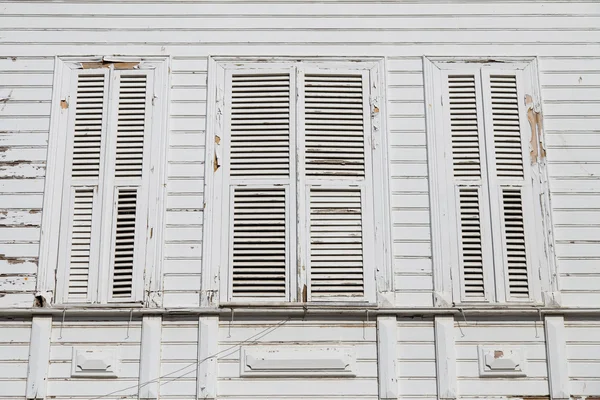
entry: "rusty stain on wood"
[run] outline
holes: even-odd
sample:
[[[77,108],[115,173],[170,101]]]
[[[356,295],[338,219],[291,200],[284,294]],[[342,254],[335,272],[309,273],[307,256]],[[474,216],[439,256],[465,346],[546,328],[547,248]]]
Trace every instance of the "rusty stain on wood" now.
[[[504,354],[503,351],[496,350],[495,352],[494,350],[494,358],[497,359],[503,357]]]
[[[64,99],[60,101],[60,105],[62,109],[67,109],[68,107],[68,102]]]
[[[216,154],[214,156],[214,172],[216,172],[218,170],[219,166],[218,158]]]
[[[81,63],[82,70],[83,69],[112,68],[116,70],[126,70],[135,69],[139,64],[139,62],[118,62],[102,61],[100,62],[85,62]]]
[[[215,142],[218,146],[220,144],[221,140],[220,136],[216,135],[215,138]]]
[[[543,125],[541,112],[534,103],[531,95],[525,95],[525,102],[527,109],[527,116],[530,126],[531,131],[530,144],[530,158],[532,164],[536,164],[539,159],[545,159],[546,153],[542,139]]]

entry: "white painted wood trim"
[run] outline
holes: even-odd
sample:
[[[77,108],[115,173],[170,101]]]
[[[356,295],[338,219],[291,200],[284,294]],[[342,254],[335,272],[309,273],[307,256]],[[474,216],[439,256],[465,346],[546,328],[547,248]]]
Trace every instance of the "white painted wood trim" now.
[[[27,400],[45,399],[46,393],[47,376],[49,363],[52,322],[52,316],[38,316],[32,318],[31,334],[28,363],[26,395]]]
[[[59,133],[66,129],[66,118],[69,109],[63,109],[60,105],[61,100],[69,101],[68,95],[70,90],[69,84],[70,80],[69,68],[61,58],[55,57],[51,118],[47,156],[41,228],[39,263],[36,288],[38,293],[45,297],[47,304],[53,304],[56,297],[56,272],[59,245],[60,219],[60,212],[48,212],[61,205],[61,190],[54,190],[63,178],[65,143],[64,136]]]
[[[144,316],[142,320],[142,331],[140,351],[139,395],[138,399],[158,399],[160,384],[161,350],[162,316]]]
[[[437,385],[438,399],[454,399],[458,398],[457,378],[456,355],[454,327],[454,317],[450,316],[436,316],[434,321],[436,364]]]
[[[221,250],[218,229],[213,228],[214,215],[221,215],[222,175],[223,167],[214,172],[214,164],[216,157],[220,152],[218,141],[222,138],[223,122],[223,68],[210,56],[208,62],[207,88],[206,141],[205,146],[206,150],[204,180],[203,239],[200,305],[205,307],[216,306],[219,302],[219,271]],[[226,280],[226,275],[221,279]]]
[[[548,377],[551,397],[553,400],[562,399],[569,399],[570,397],[568,362],[566,344],[566,336],[563,316],[545,316],[545,323],[546,351],[547,355]]]
[[[449,307],[452,303],[452,285],[451,268],[447,268],[444,255],[450,252],[448,242],[444,235],[449,229],[447,221],[448,215],[448,206],[446,200],[442,201],[447,195],[441,188],[439,181],[441,177],[446,175],[443,159],[443,147],[438,142],[437,137],[443,137],[443,114],[441,110],[441,95],[437,89],[441,84],[439,68],[428,58],[424,56],[423,61],[424,76],[427,147],[429,184],[430,212],[434,289],[433,304],[438,307]]]
[[[379,316],[377,319],[377,346],[378,378],[379,399],[397,399],[399,394],[397,364],[397,318],[394,316]]]
[[[218,344],[218,331],[219,317],[214,316],[199,318],[198,339],[198,356],[197,379],[197,399],[216,399],[217,395],[218,366],[217,362]]]

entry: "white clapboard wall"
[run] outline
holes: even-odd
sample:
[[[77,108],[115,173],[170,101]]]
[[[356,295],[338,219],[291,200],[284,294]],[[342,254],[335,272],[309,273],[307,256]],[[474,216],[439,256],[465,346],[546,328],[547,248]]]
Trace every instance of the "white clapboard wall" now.
[[[594,1],[517,1],[498,3],[471,0],[438,2],[282,1],[111,0],[69,1],[0,1],[0,308],[30,307],[34,300],[51,104],[54,61],[56,55],[155,55],[170,56],[170,91],[163,273],[163,303],[165,307],[194,307],[200,304],[204,201],[205,139],[208,55],[281,56],[374,56],[386,58],[386,84],[395,305],[403,307],[431,307],[433,291],[422,56],[538,57],[557,261],[563,305],[571,307],[596,307],[600,302],[600,22],[600,5]],[[549,389],[543,321],[512,319],[482,320],[457,315],[453,332],[458,393],[464,398],[499,398],[503,396],[548,396]],[[57,399],[92,398],[123,388],[121,393],[108,397],[135,396],[139,376],[141,324],[139,317],[97,321],[56,317],[52,322],[47,394]],[[293,378],[272,386],[268,378],[253,380],[239,377],[239,353],[229,354],[218,361],[218,393],[223,399],[292,398],[305,389],[305,398],[377,399],[377,355],[374,317],[362,321],[338,319],[303,321],[300,317],[260,341],[267,345],[298,343],[323,346],[345,345],[356,348],[358,371],[356,378]],[[401,399],[436,399],[436,355],[434,322],[427,318],[399,318],[395,333],[398,393]],[[573,317],[559,336],[565,341],[571,395],[600,396],[599,322]],[[30,319],[10,319],[0,314],[0,399],[23,398],[26,388]],[[198,319],[182,317],[162,320],[160,374],[168,374],[198,360]],[[528,355],[529,376],[516,378],[510,385],[491,378],[478,378],[477,345],[524,347]],[[71,377],[72,347],[120,347],[120,377],[103,380]],[[220,351],[278,322],[240,319],[232,316],[219,321],[218,347]],[[196,372],[192,369],[184,378],[160,386],[161,398],[186,399],[196,395]]]

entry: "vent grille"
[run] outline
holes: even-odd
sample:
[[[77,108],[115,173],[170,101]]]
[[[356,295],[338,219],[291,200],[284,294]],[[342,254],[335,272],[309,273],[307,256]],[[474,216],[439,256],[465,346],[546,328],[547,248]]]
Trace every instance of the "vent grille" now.
[[[449,101],[449,106],[451,137],[454,175],[457,178],[481,178],[481,166],[477,108],[475,75],[448,75]]]
[[[517,80],[515,75],[490,75],[492,111],[497,177],[523,179],[524,175],[523,168],[523,161],[521,135],[519,117],[518,95],[517,90]]]
[[[521,190],[517,188],[502,188],[504,226],[504,232],[506,243],[507,261],[508,281],[510,297],[514,298],[529,299],[529,288],[525,237],[523,208]]]
[[[137,199],[137,188],[117,188],[117,200],[115,226],[113,278],[112,293],[112,298],[130,298],[132,295],[133,273],[134,264]]]
[[[479,189],[474,187],[460,187],[459,192],[460,223],[462,267],[465,297],[470,298],[483,299],[485,296],[483,262],[483,251],[480,212],[480,200]]]
[[[230,174],[235,177],[289,176],[290,150],[290,74],[284,74],[233,74],[231,85],[231,119]]]
[[[73,206],[71,219],[72,223],[69,268],[69,273],[68,294],[69,300],[79,301],[85,301],[88,296],[88,292],[90,268],[91,245],[92,231],[92,218],[95,192],[93,188],[75,188],[74,193]]]
[[[72,172],[72,178],[98,178],[99,176],[104,113],[105,89],[105,74],[99,74],[89,75],[85,74],[78,75],[76,108],[74,122]]]
[[[117,121],[117,129],[115,175],[117,177],[137,178],[142,177],[143,155],[147,97],[147,79],[146,75],[141,74],[139,75],[120,75],[119,98]]]
[[[343,75],[305,74],[305,120],[306,172],[307,176],[336,176],[363,177],[365,173],[365,129],[364,125],[365,111],[363,87],[363,78],[361,74]]]
[[[234,188],[233,201],[233,252],[232,256],[233,286],[232,292],[234,298],[253,297],[279,298],[284,299],[286,295],[286,262],[287,258],[286,245],[287,228],[286,223],[286,194],[284,188],[263,188]]]
[[[312,298],[325,297],[356,297],[364,295],[363,245],[361,194],[360,189],[311,189],[310,194],[310,281]]]

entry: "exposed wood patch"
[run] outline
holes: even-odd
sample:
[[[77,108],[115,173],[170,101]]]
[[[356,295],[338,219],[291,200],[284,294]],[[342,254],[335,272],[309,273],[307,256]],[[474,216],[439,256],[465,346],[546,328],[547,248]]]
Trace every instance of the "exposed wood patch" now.
[[[9,264],[21,264],[29,262],[32,262],[37,263],[38,259],[36,258],[18,257],[14,257],[6,256],[5,254],[1,253],[0,254],[0,261],[5,261]]]
[[[542,131],[543,127],[541,111],[538,105],[534,105],[533,99],[531,95],[525,95],[525,101],[527,109],[527,115],[531,130],[530,147],[530,155],[531,163],[535,165],[538,161],[538,158],[543,159],[545,158],[546,154],[542,139]]]
[[[115,62],[103,60],[99,62],[85,62],[81,63],[82,69],[89,69],[108,68],[112,68],[116,70],[128,70],[137,68],[140,62]]]

